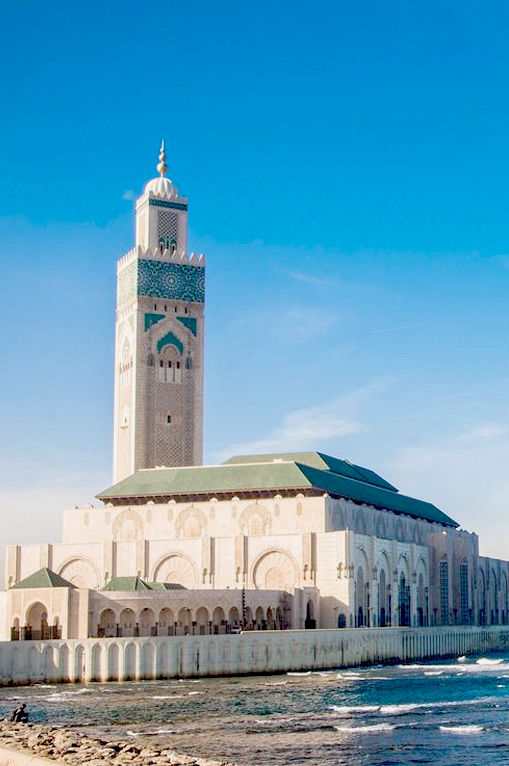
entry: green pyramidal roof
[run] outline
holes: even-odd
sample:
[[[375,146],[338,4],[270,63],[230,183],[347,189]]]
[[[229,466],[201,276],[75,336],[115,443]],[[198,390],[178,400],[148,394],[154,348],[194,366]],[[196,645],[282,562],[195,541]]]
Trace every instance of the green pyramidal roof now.
[[[182,589],[184,588],[179,584],[152,582],[148,582],[148,583],[137,576],[114,577],[101,589],[105,591],[138,591]]]
[[[142,502],[152,499],[157,502],[163,502],[173,498],[205,497],[266,492],[320,492],[433,522],[456,527],[457,523],[432,504],[400,494],[394,486],[369,469],[317,452],[302,452],[274,455],[257,455],[233,457],[220,466],[199,466],[176,468],[161,468],[140,470],[97,495],[101,500],[119,505],[135,501]]]
[[[58,587],[75,587],[73,584],[51,570],[45,567],[44,567],[12,586],[12,589],[20,589]]]
[[[107,591],[143,591],[150,590],[150,587],[140,578],[136,576],[128,576],[124,577],[114,577],[101,589]]]

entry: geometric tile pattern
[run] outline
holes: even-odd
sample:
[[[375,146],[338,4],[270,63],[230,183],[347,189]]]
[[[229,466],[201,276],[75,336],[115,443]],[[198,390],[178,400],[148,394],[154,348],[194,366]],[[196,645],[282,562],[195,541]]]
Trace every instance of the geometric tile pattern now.
[[[195,337],[197,334],[197,321],[195,317],[189,317],[177,316],[177,320],[180,322],[190,330]]]
[[[145,313],[144,317],[145,323],[145,331],[147,331],[152,325],[165,318],[165,314]]]
[[[138,280],[137,291],[138,295],[155,298],[172,299],[203,303],[205,299],[205,271],[203,267],[143,259],[138,259]]]
[[[157,236],[158,243],[162,243],[169,248],[171,244],[177,245],[178,223],[178,214],[174,211],[162,209],[158,211]]]
[[[169,208],[180,210],[187,211],[188,207],[187,204],[169,201],[154,199],[149,199],[149,205],[151,206]]]
[[[134,260],[130,265],[125,268],[119,275],[117,285],[117,306],[120,307],[135,299],[136,295],[136,283],[137,265]]]

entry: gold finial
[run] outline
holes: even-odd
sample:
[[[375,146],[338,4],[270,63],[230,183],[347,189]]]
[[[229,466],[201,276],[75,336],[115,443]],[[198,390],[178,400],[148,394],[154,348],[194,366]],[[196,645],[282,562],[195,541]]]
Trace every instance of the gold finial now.
[[[162,178],[165,175],[167,171],[166,158],[164,140],[163,138],[161,145],[159,156],[159,163],[157,166],[157,170],[160,174]]]

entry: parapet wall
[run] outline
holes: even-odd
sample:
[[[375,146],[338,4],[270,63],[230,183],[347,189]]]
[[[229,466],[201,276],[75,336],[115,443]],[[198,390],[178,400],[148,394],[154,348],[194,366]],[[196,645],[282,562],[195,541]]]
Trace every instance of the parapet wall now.
[[[97,639],[50,641],[0,642],[0,685],[46,682],[116,681],[181,677],[272,673],[435,658],[441,658],[509,649],[509,626],[491,626],[487,627],[427,628],[368,628],[333,630],[256,631],[233,635]]]

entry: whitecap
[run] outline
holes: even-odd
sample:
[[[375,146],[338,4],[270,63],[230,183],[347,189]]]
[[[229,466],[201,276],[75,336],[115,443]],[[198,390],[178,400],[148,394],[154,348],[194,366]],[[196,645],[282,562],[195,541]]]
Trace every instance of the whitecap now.
[[[440,670],[442,671],[430,671],[424,672],[424,675],[427,676],[438,676],[442,675],[444,671]]]
[[[456,661],[458,663],[463,663],[467,662],[467,657],[464,655],[460,656],[459,656]]]
[[[188,696],[190,696],[204,694],[204,692],[198,691],[190,691],[192,692],[188,692]]]
[[[492,659],[484,657],[480,658],[476,661],[477,666],[478,665],[487,665],[485,666],[499,665],[504,663],[504,659]]]
[[[384,723],[376,724],[356,727],[340,726],[334,726],[334,729],[338,731],[338,732],[354,734],[373,733],[385,731],[392,731],[396,726]]]
[[[343,715],[351,715],[359,713],[369,713],[376,712],[380,711],[380,705],[349,706],[339,706],[333,705],[330,709],[334,712]]]
[[[476,725],[459,725],[457,726],[439,726],[440,731],[447,733],[462,735],[467,734],[476,734],[482,732],[483,729],[482,726]]]
[[[287,672],[287,675],[292,676],[306,676],[311,675],[311,672],[313,671],[291,671]]]
[[[405,704],[385,705],[380,707],[380,713],[383,715],[404,715],[417,709],[421,707],[429,707],[424,703],[409,703]]]
[[[141,735],[139,734],[141,733],[134,732],[130,730],[127,730],[127,735],[134,737]]]

